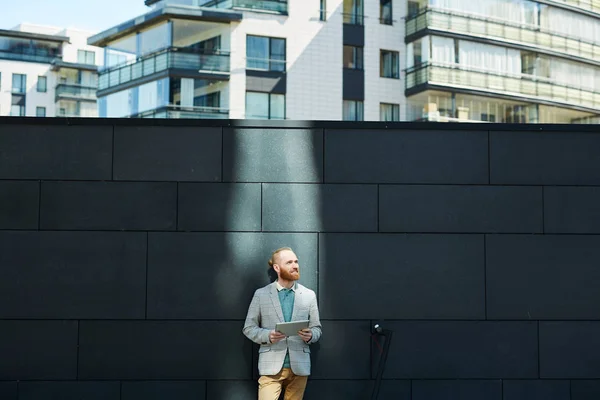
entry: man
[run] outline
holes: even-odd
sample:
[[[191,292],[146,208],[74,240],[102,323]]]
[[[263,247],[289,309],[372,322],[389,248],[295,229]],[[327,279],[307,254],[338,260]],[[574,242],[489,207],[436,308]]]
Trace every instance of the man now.
[[[278,400],[282,390],[285,390],[284,400],[302,400],[311,368],[309,345],[318,341],[322,333],[315,292],[296,282],[300,276],[298,258],[291,248],[286,247],[275,250],[267,264],[277,273],[277,281],[255,291],[244,325],[243,332],[253,342],[260,344],[258,366],[260,377],[258,394],[259,400]],[[274,329],[278,322],[288,322],[309,319],[309,327],[300,331],[294,336],[287,337]]]

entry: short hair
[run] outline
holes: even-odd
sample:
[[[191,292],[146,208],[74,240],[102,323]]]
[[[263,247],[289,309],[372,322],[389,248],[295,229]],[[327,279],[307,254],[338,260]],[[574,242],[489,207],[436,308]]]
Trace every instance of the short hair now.
[[[289,247],[281,247],[273,252],[271,255],[270,259],[268,260],[268,264],[269,268],[273,268],[273,266],[275,263],[275,259],[276,257],[280,252],[288,250],[289,251],[294,251]]]

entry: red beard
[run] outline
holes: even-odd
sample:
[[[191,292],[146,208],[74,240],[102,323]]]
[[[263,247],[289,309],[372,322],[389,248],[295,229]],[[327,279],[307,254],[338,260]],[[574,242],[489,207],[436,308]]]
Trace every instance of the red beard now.
[[[280,275],[282,279],[290,281],[294,281],[299,279],[300,278],[300,274],[299,271],[295,273],[281,269],[280,271]]]

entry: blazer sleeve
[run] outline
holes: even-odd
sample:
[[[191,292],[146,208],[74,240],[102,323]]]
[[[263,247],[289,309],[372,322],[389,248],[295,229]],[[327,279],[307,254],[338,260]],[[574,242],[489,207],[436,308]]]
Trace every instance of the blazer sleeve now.
[[[244,335],[257,344],[270,344],[269,336],[270,330],[268,329],[261,328],[260,301],[259,295],[256,291],[249,307],[243,330]]]
[[[313,291],[311,297],[309,313],[309,327],[312,332],[312,337],[308,344],[316,343],[320,338],[322,334],[322,329],[321,325],[316,295]]]

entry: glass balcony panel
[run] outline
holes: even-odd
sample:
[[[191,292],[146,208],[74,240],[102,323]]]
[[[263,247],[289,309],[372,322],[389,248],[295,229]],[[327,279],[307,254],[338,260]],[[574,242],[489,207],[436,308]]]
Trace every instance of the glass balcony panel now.
[[[89,87],[78,85],[58,84],[55,91],[57,99],[65,97],[83,99],[96,100],[96,87]]]
[[[230,8],[237,8],[253,10],[261,10],[279,13],[288,13],[288,7],[287,0],[212,0],[200,4],[203,7],[227,9]]]
[[[143,76],[151,75],[151,74],[155,73],[155,64],[154,66],[155,57],[153,57],[142,61]]]
[[[130,68],[131,72],[131,80],[138,79],[142,77],[143,75],[142,63],[139,62],[123,68]]]
[[[125,67],[120,70],[121,78],[121,80],[122,82],[126,82],[131,80],[131,67]]]

